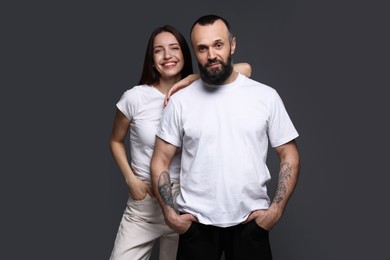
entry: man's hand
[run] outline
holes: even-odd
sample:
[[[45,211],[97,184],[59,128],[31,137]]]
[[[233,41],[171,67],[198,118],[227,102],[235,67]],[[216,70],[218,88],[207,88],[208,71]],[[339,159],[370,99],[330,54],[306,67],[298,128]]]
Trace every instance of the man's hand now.
[[[190,214],[184,214],[180,215],[176,213],[172,213],[168,216],[165,216],[165,220],[168,226],[176,232],[176,233],[181,234],[185,233],[190,227],[192,223],[192,222],[196,222],[198,221],[196,217]]]
[[[259,226],[269,231],[271,230],[281,217],[281,213],[280,213],[271,206],[270,208],[262,210],[259,210],[253,211],[243,223],[244,224],[248,223],[254,219],[258,226]]]

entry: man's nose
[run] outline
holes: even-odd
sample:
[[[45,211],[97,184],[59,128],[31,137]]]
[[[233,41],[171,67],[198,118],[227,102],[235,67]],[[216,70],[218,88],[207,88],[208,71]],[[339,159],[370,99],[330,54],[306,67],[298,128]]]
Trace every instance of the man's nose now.
[[[209,47],[208,51],[207,55],[208,54],[207,58],[210,60],[212,60],[216,58],[216,54],[214,50],[211,48],[210,49]]]

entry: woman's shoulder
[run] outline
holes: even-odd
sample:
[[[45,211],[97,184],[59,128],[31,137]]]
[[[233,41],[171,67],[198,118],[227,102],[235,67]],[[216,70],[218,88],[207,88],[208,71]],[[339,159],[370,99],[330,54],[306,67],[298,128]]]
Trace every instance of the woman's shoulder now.
[[[148,85],[136,85],[124,91],[123,96],[123,97],[127,98],[131,98],[135,96],[137,96],[144,93],[149,93],[147,92],[151,91],[152,87]]]
[[[152,86],[146,85],[135,85],[133,86],[123,92],[126,93],[131,93],[136,92],[145,91],[149,90]]]

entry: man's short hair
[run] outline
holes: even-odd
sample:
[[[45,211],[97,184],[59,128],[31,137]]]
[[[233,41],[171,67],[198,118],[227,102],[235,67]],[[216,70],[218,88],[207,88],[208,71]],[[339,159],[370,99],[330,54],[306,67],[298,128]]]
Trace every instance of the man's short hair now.
[[[190,31],[192,35],[192,31],[195,25],[198,24],[202,26],[206,25],[210,25],[214,23],[215,21],[219,20],[223,21],[227,28],[229,32],[230,36],[230,41],[233,37],[233,34],[229,23],[226,19],[217,15],[209,14],[210,15],[205,15],[197,19],[193,24]]]

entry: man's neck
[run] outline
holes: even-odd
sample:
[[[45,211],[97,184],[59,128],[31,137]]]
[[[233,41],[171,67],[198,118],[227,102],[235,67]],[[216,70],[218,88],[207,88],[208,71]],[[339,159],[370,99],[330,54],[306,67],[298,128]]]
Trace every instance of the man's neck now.
[[[238,76],[238,72],[234,71],[233,71],[231,75],[223,82],[223,86],[224,85],[234,82],[237,78]]]

